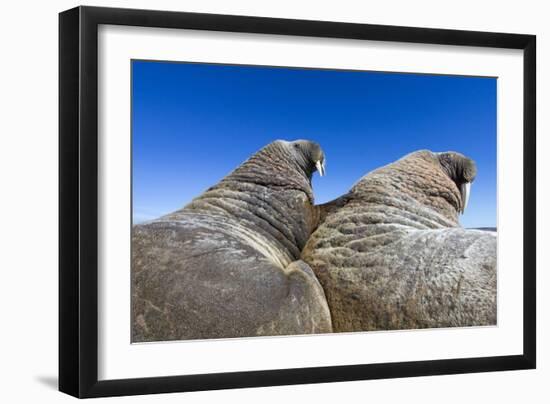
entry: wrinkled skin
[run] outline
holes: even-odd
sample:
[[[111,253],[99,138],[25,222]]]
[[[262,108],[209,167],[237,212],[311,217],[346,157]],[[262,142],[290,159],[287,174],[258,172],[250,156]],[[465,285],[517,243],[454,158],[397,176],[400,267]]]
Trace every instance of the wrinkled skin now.
[[[317,211],[313,206],[311,179],[317,161],[323,163],[324,155],[316,143],[305,141],[276,141],[262,149],[221,181],[180,210],[145,224],[134,226],[132,242],[132,342],[316,333],[332,332],[330,314],[322,288],[308,265],[300,260],[300,253],[318,220]]]
[[[475,177],[476,171],[473,161],[457,153],[435,153],[419,150],[394,163],[376,170],[365,176],[345,195],[319,208],[322,223],[312,235],[302,253],[303,260],[309,263],[324,288],[331,312],[335,332],[492,325],[496,324],[496,233],[460,228],[458,214],[463,211],[467,201],[462,192]]]

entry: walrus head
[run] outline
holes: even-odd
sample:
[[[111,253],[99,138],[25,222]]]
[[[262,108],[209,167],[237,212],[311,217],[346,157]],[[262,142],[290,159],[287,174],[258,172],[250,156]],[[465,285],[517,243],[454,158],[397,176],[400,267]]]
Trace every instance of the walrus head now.
[[[426,150],[421,150],[411,153],[392,163],[368,173],[357,182],[348,193],[337,199],[326,204],[321,207],[321,221],[329,213],[345,205],[354,204],[361,210],[368,204],[370,210],[384,209],[384,215],[416,216],[416,220],[431,226],[435,223],[448,227],[459,226],[458,215],[464,212],[468,202],[470,187],[476,176],[476,166],[474,161],[457,152],[445,152],[437,153]],[[388,213],[390,206],[393,213]],[[385,222],[391,219],[384,217]],[[394,218],[390,220],[401,220]]]
[[[325,172],[325,156],[319,144],[315,142],[307,140],[303,140],[299,139],[288,143],[295,154],[296,160],[308,178],[310,178],[315,171],[318,171],[320,176],[323,176]]]
[[[318,143],[307,140],[296,140],[292,141],[282,140],[275,140],[256,152],[214,186],[210,187],[207,191],[211,191],[220,188],[229,188],[241,190],[244,184],[250,184],[254,186],[263,186],[273,190],[299,190],[306,194],[312,205],[314,200],[311,181],[313,173],[318,170],[322,176],[325,171],[325,159],[323,151]],[[258,188],[258,192],[265,192],[265,189]]]
[[[446,173],[455,184],[460,192],[461,196],[461,206],[459,210],[460,213],[464,213],[468,203],[471,185],[475,179],[477,171],[475,162],[471,159],[457,152],[443,152],[437,154],[440,163]]]

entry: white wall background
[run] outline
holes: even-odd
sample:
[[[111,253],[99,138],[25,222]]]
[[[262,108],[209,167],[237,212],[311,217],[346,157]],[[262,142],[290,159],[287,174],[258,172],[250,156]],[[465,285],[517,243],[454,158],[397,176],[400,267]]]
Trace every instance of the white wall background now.
[[[0,381],[0,401],[8,403],[29,402],[53,403],[68,402],[71,398],[56,391],[57,379],[57,101],[57,13],[80,4],[73,1],[42,2],[22,1],[3,4],[0,31],[2,58],[0,65],[0,160],[1,268],[4,275],[0,284]],[[87,5],[142,8],[341,21],[353,22],[537,34],[538,44],[538,217],[538,370],[357,382],[116,398],[108,401],[140,403],[188,402],[193,403],[226,402],[309,402],[331,403],[346,400],[395,402],[400,401],[429,403],[500,402],[547,402],[549,396],[550,364],[550,322],[547,310],[550,305],[550,275],[544,270],[550,263],[550,236],[545,229],[550,227],[550,214],[542,208],[550,205],[550,189],[548,182],[550,159],[543,157],[549,149],[550,118],[544,113],[550,109],[550,59],[550,27],[545,2],[524,0],[515,2],[462,0],[454,3],[414,0],[374,2],[341,0],[324,4],[319,1],[292,0],[264,1],[245,0],[129,1],[90,1]]]

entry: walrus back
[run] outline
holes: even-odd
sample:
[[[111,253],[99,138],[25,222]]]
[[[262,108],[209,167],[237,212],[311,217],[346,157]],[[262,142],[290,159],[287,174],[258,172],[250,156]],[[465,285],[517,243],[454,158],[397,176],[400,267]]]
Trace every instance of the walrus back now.
[[[309,246],[304,250],[304,259],[311,265],[324,289],[331,312],[334,330],[338,332],[469,326],[496,325],[496,233],[458,228],[433,230],[404,230],[399,227],[385,232],[342,242],[345,236],[332,230],[327,233],[332,235]]]
[[[227,338],[260,335],[277,335],[327,332],[331,330],[330,317],[322,289],[315,277],[306,277],[303,272],[292,269],[295,264],[290,262],[290,257],[254,232],[234,221],[226,220],[221,216],[189,213],[178,220],[162,220],[134,227],[132,249],[132,303],[133,317],[132,342],[212,338]]]

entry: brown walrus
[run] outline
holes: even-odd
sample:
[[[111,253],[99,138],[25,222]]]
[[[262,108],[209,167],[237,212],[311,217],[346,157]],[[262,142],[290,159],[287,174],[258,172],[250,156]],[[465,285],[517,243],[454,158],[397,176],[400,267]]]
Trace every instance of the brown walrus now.
[[[490,325],[496,324],[496,277],[496,233],[461,228],[457,217],[467,206],[470,186],[476,175],[476,166],[472,160],[456,152],[438,153],[418,151],[366,175],[345,195],[320,207],[322,223],[312,235],[302,253],[302,259],[312,267],[324,289],[331,312],[334,332]]]
[[[324,155],[319,145],[310,141],[301,140],[293,142],[276,141],[263,148],[217,184],[180,210],[144,224],[134,226],[132,241],[132,342],[296,334],[331,332],[330,314],[322,288],[308,265],[299,259],[301,251],[317,223],[317,212],[313,205],[311,178],[314,171],[324,172]]]

